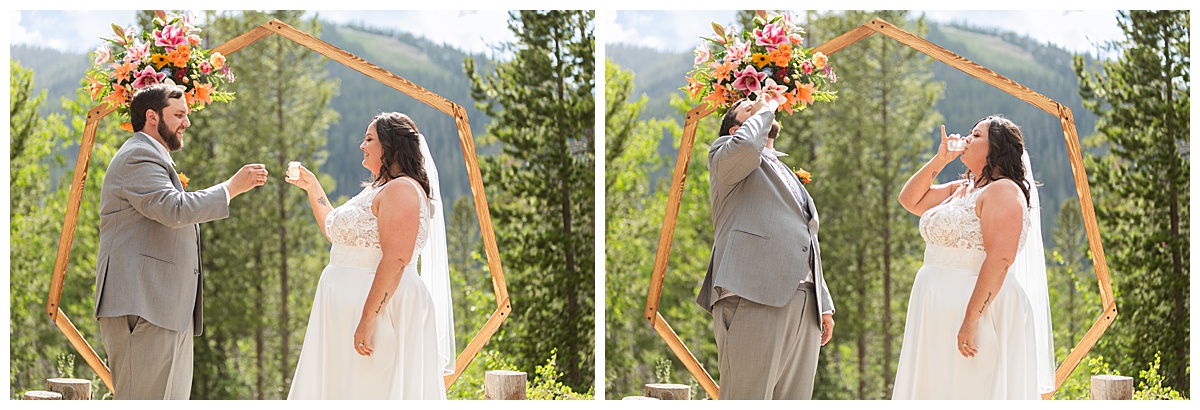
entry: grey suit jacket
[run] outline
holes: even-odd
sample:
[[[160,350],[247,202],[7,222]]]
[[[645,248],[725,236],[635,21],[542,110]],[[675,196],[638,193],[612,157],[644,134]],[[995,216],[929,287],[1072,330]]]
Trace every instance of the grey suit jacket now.
[[[228,217],[229,211],[226,193],[220,185],[194,192],[185,192],[170,159],[156,147],[157,142],[147,135],[139,132],[130,137],[117,152],[108,167],[101,187],[99,241],[96,276],[95,312],[96,318],[139,315],[158,327],[183,332],[191,320],[196,336],[203,334],[202,284],[199,223]]]
[[[824,279],[817,236],[819,219],[813,200],[798,181],[808,209],[801,209],[787,185],[761,156],[774,115],[773,109],[765,107],[744,122],[732,136],[722,136],[711,145],[708,160],[714,243],[706,276],[696,299],[697,303],[710,313],[718,297],[717,286],[759,304],[779,307],[786,305],[803,279],[812,271],[817,291],[817,301],[820,312],[834,312],[833,302]]]

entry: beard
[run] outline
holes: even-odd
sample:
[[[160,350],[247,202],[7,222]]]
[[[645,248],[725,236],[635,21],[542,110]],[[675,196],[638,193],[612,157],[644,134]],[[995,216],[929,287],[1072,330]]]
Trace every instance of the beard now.
[[[178,151],[182,146],[181,138],[175,130],[170,130],[166,124],[166,121],[160,121],[158,125],[158,133],[165,143],[169,151]]]

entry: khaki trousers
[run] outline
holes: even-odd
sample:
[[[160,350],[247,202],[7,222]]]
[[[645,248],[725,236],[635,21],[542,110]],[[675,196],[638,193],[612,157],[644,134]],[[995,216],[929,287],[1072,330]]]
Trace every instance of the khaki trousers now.
[[[806,400],[812,398],[813,386],[820,349],[820,315],[817,308],[815,288],[810,282],[801,285],[787,305],[780,307],[767,306],[734,295],[717,301],[713,308],[714,330],[718,349],[719,397],[723,400]]]
[[[186,331],[178,332],[159,327],[136,315],[99,318],[99,324],[110,370],[117,400],[189,400],[193,373],[193,326],[190,322]]]

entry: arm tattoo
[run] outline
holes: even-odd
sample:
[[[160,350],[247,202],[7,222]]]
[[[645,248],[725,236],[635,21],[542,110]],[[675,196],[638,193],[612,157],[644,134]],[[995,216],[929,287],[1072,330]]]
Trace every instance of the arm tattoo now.
[[[980,312],[982,314],[984,309],[990,300],[992,293],[990,292],[989,291],[988,295],[983,304],[981,307]]]
[[[389,293],[385,292],[384,296],[380,303],[380,304],[379,308],[378,306],[375,312],[376,313],[378,314],[383,305],[385,304],[387,299],[388,294]]]
[[[325,197],[324,196],[320,198],[317,201],[319,204],[328,206],[328,203]]]

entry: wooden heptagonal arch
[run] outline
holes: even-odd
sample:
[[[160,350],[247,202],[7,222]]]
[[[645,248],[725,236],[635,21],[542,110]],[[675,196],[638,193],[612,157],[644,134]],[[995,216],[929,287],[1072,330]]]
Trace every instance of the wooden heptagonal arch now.
[[[1117,309],[1100,235],[1073,116],[1069,108],[967,59],[881,19],[877,18],[812,49],[830,55],[876,33],[882,34],[1014,96],[1059,118],[1063,131],[1092,257],[1103,309],[1095,322],[1057,369],[1055,376],[1055,391],[1072,372],[1116,317]],[[687,112],[678,155],[672,177],[665,215],[652,273],[644,316],[708,394],[713,399],[719,398],[719,387],[661,315],[658,308],[662,293],[669,255],[687,171],[695,140],[696,129],[700,120],[716,110],[706,105],[700,105]],[[1053,395],[1053,391],[1042,396],[1046,399]]]
[[[274,19],[214,48],[213,51],[229,55],[255,42],[276,34],[293,41],[418,100],[454,118],[479,222],[495,296],[497,308],[456,359],[454,374],[445,376],[444,382],[447,389],[454,383],[512,311],[500,259],[473,139],[465,108],[457,104],[279,20]],[[68,201],[46,309],[47,313],[89,365],[101,378],[110,391],[114,391],[109,369],[78,331],[60,308],[60,299],[89,165],[99,121],[116,109],[101,105],[88,111]]]

